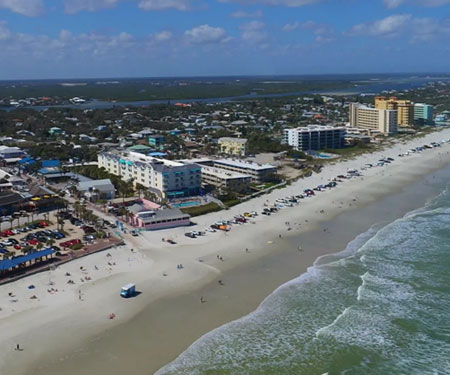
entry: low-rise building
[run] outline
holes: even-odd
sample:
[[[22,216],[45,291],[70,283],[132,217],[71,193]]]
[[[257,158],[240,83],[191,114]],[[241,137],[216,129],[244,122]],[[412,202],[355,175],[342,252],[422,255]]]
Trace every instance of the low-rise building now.
[[[125,181],[132,181],[140,184],[144,186],[161,197],[170,198],[184,197],[199,194],[201,187],[201,167],[192,163],[179,162],[147,156],[134,152],[106,152],[98,155],[98,166],[104,169],[110,173],[121,177]]]
[[[183,213],[180,209],[176,208],[152,211],[154,210],[149,210],[145,207],[141,205],[133,205],[128,209],[133,215],[130,219],[130,224],[136,227],[146,230],[156,230],[172,228],[182,226],[188,226],[191,224],[190,219],[190,215]]]
[[[77,184],[77,190],[82,194],[89,200],[108,199],[115,199],[115,188],[110,179],[103,179],[101,180],[97,180],[83,181]]]
[[[247,153],[247,139],[243,138],[221,137],[223,138],[219,138],[218,143],[221,153],[229,155],[238,156],[245,156]]]
[[[27,156],[26,152],[21,149],[17,147],[0,146],[0,158],[6,160],[6,161],[16,159],[20,159],[26,156]]]
[[[277,173],[277,167],[269,164],[265,164],[263,165],[256,163],[235,159],[220,159],[218,160],[214,160],[214,167],[234,172],[245,174],[250,176],[253,183],[260,183],[270,181],[276,177]]]
[[[153,147],[159,148],[163,146],[165,142],[165,137],[161,135],[152,135],[148,137],[148,139],[149,145]]]
[[[284,129],[284,142],[288,144],[298,151],[303,151],[320,150],[329,148],[332,149],[340,148],[344,147],[346,130],[344,127],[338,127],[315,125],[310,125],[306,127],[300,127],[292,129]]]
[[[230,191],[234,191],[240,193],[244,193],[248,191],[250,187],[251,180],[251,176],[242,173],[234,172],[226,170],[219,168],[206,166],[202,166],[202,186],[205,188],[212,186],[218,189],[225,189]]]

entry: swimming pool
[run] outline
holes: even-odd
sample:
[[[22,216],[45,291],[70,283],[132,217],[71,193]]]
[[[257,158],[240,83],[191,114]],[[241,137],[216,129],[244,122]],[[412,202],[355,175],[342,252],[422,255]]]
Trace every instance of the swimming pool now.
[[[190,201],[186,202],[176,203],[172,204],[173,207],[178,208],[188,207],[197,206],[201,204],[201,202],[199,201]]]

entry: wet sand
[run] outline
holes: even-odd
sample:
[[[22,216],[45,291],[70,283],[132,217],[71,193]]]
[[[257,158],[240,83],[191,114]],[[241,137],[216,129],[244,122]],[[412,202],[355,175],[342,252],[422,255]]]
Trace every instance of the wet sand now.
[[[274,236],[271,243],[266,243],[263,257],[255,254],[263,249],[250,249],[250,253],[242,257],[239,265],[217,264],[222,271],[207,284],[186,292],[175,293],[151,303],[129,321],[108,330],[73,348],[71,352],[63,357],[41,358],[38,368],[29,369],[28,374],[64,375],[87,374],[105,375],[134,374],[151,374],[174,359],[198,338],[212,329],[232,320],[237,319],[254,310],[269,293],[282,284],[298,276],[320,256],[343,250],[351,240],[375,224],[386,224],[421,206],[439,191],[439,187],[446,181],[450,168],[446,167],[423,177],[419,175],[411,175],[404,179],[404,184],[379,189],[379,193],[373,193],[372,200],[364,202],[356,202],[351,209],[329,218],[325,209],[324,219],[308,231],[300,233],[289,231],[282,232],[282,238]],[[222,280],[224,285],[219,285],[218,280]],[[207,302],[201,303],[201,296]],[[297,251],[300,243],[302,251]]]

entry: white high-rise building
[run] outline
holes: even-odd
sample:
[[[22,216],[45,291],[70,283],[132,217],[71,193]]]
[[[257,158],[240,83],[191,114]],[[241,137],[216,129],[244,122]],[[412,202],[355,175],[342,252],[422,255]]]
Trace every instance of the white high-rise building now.
[[[329,148],[332,149],[344,147],[346,130],[345,127],[338,127],[315,125],[308,125],[310,126],[291,129],[284,129],[284,141],[297,150],[302,151],[320,150]]]
[[[349,108],[350,126],[356,128],[364,129],[388,135],[396,133],[398,128],[398,114],[397,110],[389,110],[372,108],[358,103],[351,103]]]

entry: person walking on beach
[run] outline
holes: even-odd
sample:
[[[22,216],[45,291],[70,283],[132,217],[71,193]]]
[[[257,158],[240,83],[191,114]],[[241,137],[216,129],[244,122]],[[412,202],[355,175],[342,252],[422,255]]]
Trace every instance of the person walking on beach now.
[[[17,351],[21,351],[21,349],[19,344],[17,344],[15,350]]]

